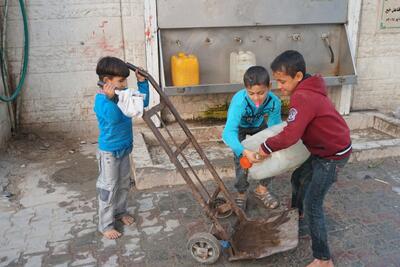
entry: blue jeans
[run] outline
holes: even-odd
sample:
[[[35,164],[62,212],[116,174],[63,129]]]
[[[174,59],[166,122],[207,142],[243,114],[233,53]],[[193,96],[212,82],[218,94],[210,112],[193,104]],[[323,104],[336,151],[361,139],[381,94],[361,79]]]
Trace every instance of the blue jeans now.
[[[236,181],[234,186],[239,193],[243,193],[246,192],[249,186],[248,177],[248,171],[241,168],[240,163],[240,158],[238,157],[234,154],[235,171],[236,175]],[[246,137],[246,135],[253,135],[267,128],[267,125],[265,120],[259,127],[253,128],[245,128],[239,127],[239,131],[238,138],[240,142],[244,140]],[[259,181],[260,184],[264,186],[268,185],[272,178],[271,176],[270,178],[266,178]]]
[[[326,159],[311,155],[302,165],[293,172],[291,180],[292,186],[292,208],[298,208],[299,212],[305,214],[305,218],[309,226],[312,242],[313,257],[322,260],[329,260],[331,257],[328,245],[326,228],[325,223],[325,218],[323,208],[323,202],[324,198],[332,184],[337,180],[337,174],[339,169],[343,167],[348,162],[349,157],[339,160],[334,160]]]

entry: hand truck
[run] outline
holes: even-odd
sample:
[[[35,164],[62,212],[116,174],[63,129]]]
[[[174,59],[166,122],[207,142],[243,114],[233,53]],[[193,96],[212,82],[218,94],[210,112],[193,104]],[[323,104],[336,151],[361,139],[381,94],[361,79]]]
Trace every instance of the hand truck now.
[[[194,197],[210,220],[212,224],[209,232],[194,233],[189,239],[187,245],[190,254],[198,263],[211,264],[217,261],[223,248],[229,252],[229,260],[254,259],[262,258],[276,253],[285,251],[295,248],[298,243],[298,211],[294,209],[286,210],[277,215],[266,218],[249,219],[243,211],[236,205],[230,193],[191,132],[165,93],[151,75],[142,69],[126,62],[130,70],[137,71],[149,81],[159,95],[161,100],[159,104],[144,112],[143,117],[144,121],[151,130],[167,154],[170,160],[175,166],[192,192]],[[211,175],[216,187],[211,193],[202,182],[189,162],[183,152],[189,145],[193,146]],[[160,112],[165,109],[169,110],[185,134],[186,139],[178,145],[167,126],[161,119]],[[220,222],[221,209],[224,214],[234,213],[237,218],[235,225],[231,231]],[[168,136],[174,142],[172,147],[151,118],[157,117]]]

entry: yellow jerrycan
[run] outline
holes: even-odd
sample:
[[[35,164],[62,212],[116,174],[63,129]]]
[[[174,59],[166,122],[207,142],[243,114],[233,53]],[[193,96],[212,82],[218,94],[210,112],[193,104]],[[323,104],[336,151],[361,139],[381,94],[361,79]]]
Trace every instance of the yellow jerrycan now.
[[[171,66],[172,80],[173,86],[183,86],[198,85],[200,81],[199,80],[199,65],[198,58],[194,55],[191,54],[187,55],[181,51],[178,55],[173,55],[171,58]]]

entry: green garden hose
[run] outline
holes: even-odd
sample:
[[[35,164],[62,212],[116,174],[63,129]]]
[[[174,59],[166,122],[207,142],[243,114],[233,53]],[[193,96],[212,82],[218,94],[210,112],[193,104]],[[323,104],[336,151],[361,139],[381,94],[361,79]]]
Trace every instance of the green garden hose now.
[[[10,102],[16,99],[20,92],[24,83],[27,71],[28,64],[29,42],[29,38],[28,25],[27,16],[25,8],[24,0],[19,0],[20,7],[22,15],[23,20],[24,32],[24,49],[23,64],[21,72],[20,79],[16,88],[13,93],[10,97],[6,96],[1,96],[0,94],[0,100],[6,102]],[[0,50],[1,62],[1,66],[2,72],[3,84],[7,79],[8,78],[4,75],[8,75],[5,70],[7,69],[6,63],[3,59],[3,53],[5,53],[4,48],[5,47],[1,47]]]

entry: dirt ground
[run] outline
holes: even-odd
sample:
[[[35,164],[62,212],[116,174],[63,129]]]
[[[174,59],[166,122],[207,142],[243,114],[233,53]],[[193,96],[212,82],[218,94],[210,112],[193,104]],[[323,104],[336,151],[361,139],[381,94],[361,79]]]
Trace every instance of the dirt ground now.
[[[186,186],[162,187],[133,192],[129,202],[129,210],[137,220],[136,226],[123,228],[124,236],[116,241],[105,240],[97,231],[97,207],[95,186],[98,170],[95,153],[97,145],[95,140],[70,140],[57,135],[41,136],[27,132],[11,140],[6,151],[0,152],[0,266],[196,266],[195,262],[187,251],[186,242],[193,233],[208,230],[210,223]],[[398,247],[400,243],[400,158],[389,158],[373,161],[348,164],[329,193],[325,204],[330,245],[336,266],[400,266]],[[295,249],[258,260],[229,262],[225,252],[214,266],[305,266],[312,258],[307,225],[300,225],[299,244]],[[276,177],[271,189],[285,204],[290,195],[290,172]],[[254,198],[249,198],[248,213],[267,214],[267,210],[259,206]],[[225,181],[229,189],[233,191],[233,179]],[[280,210],[284,209],[286,205],[281,205]]]

